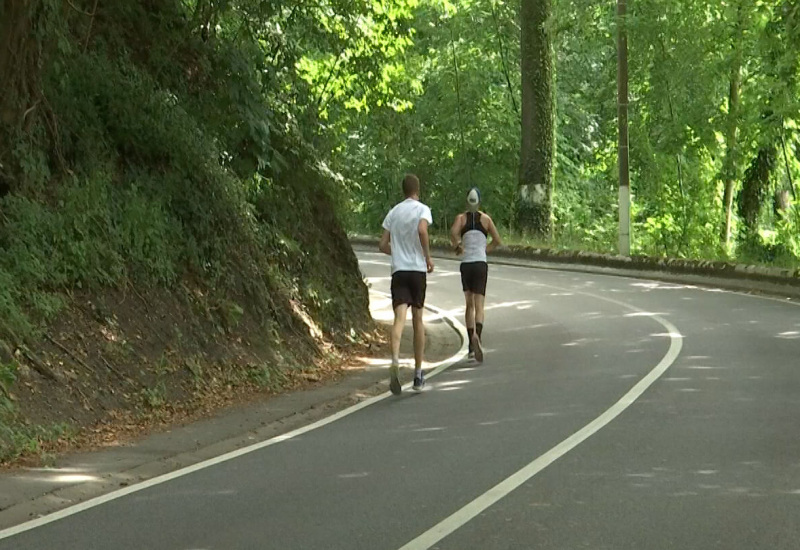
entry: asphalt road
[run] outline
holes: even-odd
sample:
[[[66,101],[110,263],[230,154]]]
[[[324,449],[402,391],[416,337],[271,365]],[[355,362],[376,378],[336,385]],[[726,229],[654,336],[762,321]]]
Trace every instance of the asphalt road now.
[[[800,543],[800,308],[779,300],[630,279],[493,265],[490,269],[484,342],[487,360],[481,365],[460,362],[429,381],[426,392],[386,398],[328,425],[280,443],[122,497],[0,541],[0,550],[81,549],[214,549],[448,549],[798,549]],[[428,301],[461,317],[463,309],[457,263],[441,260],[429,280]],[[387,257],[361,253],[362,268],[375,288],[389,290]]]

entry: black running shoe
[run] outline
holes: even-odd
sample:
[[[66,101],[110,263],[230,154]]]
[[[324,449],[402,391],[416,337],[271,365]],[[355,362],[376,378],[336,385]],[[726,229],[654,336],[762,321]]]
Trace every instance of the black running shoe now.
[[[421,391],[425,384],[424,375],[420,370],[420,372],[419,376],[415,376],[413,382],[413,389],[416,391]]]

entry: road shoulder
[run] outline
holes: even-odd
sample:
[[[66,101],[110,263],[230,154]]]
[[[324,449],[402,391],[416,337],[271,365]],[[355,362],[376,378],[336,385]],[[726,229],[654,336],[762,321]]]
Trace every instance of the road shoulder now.
[[[314,422],[388,390],[387,374],[388,357],[365,360],[340,379],[314,387],[224,409],[212,417],[139,438],[123,445],[90,452],[68,454],[58,458],[53,466],[48,468],[21,468],[0,472],[0,529],[7,528],[104,494],[286,433]],[[426,360],[430,362],[441,361],[458,352],[461,346],[461,336],[446,321],[438,318],[425,324],[428,337]],[[390,302],[381,294],[370,292],[372,316],[382,324],[391,316]],[[401,348],[402,355],[408,356],[411,348],[411,331],[408,325]],[[411,379],[411,369],[403,369],[403,383]]]

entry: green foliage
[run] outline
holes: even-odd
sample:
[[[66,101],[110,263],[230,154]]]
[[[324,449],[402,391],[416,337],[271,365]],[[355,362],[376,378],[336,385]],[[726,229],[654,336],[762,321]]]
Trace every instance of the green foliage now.
[[[29,426],[19,420],[17,409],[11,397],[11,389],[17,378],[17,365],[0,363],[0,464],[7,462],[23,454],[30,454],[38,452],[42,443],[57,440],[64,437],[71,437],[75,432],[69,424],[56,424],[49,426]]]
[[[676,4],[663,0],[648,0],[631,5],[628,26],[630,49],[630,152],[635,252],[661,256],[733,258],[747,247],[726,249],[719,241],[725,214],[722,197],[728,155],[737,196],[750,166],[763,147],[787,146],[756,197],[757,209],[766,208],[773,191],[789,189],[800,176],[798,133],[800,46],[800,9],[795,1],[779,0]],[[400,199],[399,182],[404,171],[416,172],[423,180],[423,200],[433,207],[434,231],[445,232],[454,214],[463,207],[463,194],[472,184],[481,187],[485,208],[502,227],[511,227],[517,179],[519,140],[519,53],[518,15],[513,6],[499,1],[477,0],[444,5],[424,1],[415,9],[413,43],[405,49],[405,81],[395,83],[410,103],[403,109],[378,108],[365,115],[343,115],[339,124],[355,129],[330,146],[336,168],[346,175],[349,196],[348,225],[354,231],[378,232],[384,212]],[[616,92],[616,32],[613,6],[582,0],[557,2],[552,23],[557,61],[557,158],[553,202],[554,241],[550,244],[613,251],[617,240]],[[742,73],[738,115],[732,120],[737,130],[738,148],[726,151],[731,74],[738,62]],[[766,246],[765,229],[791,251],[790,230],[780,230],[773,216],[761,216],[757,240]],[[742,234],[740,215],[733,211],[734,235]]]
[[[343,197],[336,183],[342,180],[320,161],[314,145],[322,135],[342,129],[326,122],[317,102],[328,103],[330,113],[394,102],[391,82],[403,75],[398,61],[410,32],[405,24],[411,4],[399,1],[392,5],[360,0],[342,0],[290,7],[256,1],[216,2],[174,0],[96,4],[88,0],[33,0],[23,10],[0,14],[0,32],[10,21],[26,31],[22,38],[0,33],[0,80],[9,91],[0,98],[0,344],[10,348],[33,343],[74,294],[111,287],[163,287],[184,295],[222,332],[259,325],[270,340],[284,331],[299,336],[293,343],[311,345],[307,324],[337,340],[368,324],[368,296],[336,214]],[[0,369],[4,392],[0,392],[0,461],[56,432],[21,427],[9,399],[4,398],[14,380]],[[161,373],[139,397],[150,408],[161,408],[170,394]],[[321,75],[335,57],[343,74]],[[203,376],[202,367],[188,365],[196,384]],[[341,94],[361,98],[341,106]]]

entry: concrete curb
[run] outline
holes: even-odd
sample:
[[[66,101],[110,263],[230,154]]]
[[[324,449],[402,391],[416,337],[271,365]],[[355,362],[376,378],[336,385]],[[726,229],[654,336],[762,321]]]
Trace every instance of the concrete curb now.
[[[579,251],[564,251],[513,245],[495,251],[488,260],[493,264],[529,267],[662,281],[703,286],[710,286],[750,293],[761,293],[790,298],[800,298],[800,269],[786,269],[713,261],[655,258],[643,256],[627,257]],[[432,251],[436,257],[457,260],[447,241],[436,237],[432,242]],[[351,245],[377,249],[378,237],[355,235],[350,237]]]

